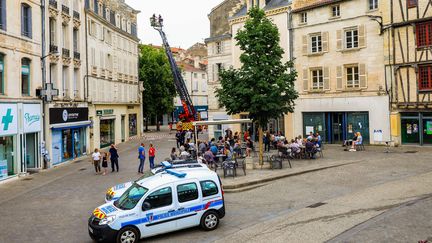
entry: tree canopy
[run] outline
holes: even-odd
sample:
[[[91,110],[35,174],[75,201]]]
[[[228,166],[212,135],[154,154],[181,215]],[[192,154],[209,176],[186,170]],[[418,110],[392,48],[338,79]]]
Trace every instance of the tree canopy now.
[[[173,99],[176,94],[173,78],[169,63],[164,50],[161,47],[160,49],[146,45],[139,45],[140,52],[139,59],[139,78],[144,81],[143,102],[143,113],[145,117],[160,116],[167,113],[171,113],[174,109],[174,104]]]
[[[236,34],[235,39],[242,52],[240,59],[242,67],[238,69],[229,68],[221,71],[219,79],[222,87],[216,91],[220,106],[225,108],[228,114],[237,114],[243,112],[247,112],[250,119],[259,124],[261,128],[266,126],[270,118],[278,118],[290,112],[294,112],[294,101],[298,98],[298,94],[295,89],[295,81],[298,73],[293,69],[293,61],[282,62],[284,51],[279,45],[280,37],[277,26],[270,21],[266,16],[264,11],[255,7],[248,12],[249,18],[246,22],[243,29]]]

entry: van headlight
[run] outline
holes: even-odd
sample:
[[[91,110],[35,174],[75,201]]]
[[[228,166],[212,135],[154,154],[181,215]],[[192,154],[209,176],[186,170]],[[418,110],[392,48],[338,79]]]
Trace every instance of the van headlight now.
[[[116,217],[117,216],[108,216],[100,220],[99,225],[106,225],[110,224],[115,221]]]

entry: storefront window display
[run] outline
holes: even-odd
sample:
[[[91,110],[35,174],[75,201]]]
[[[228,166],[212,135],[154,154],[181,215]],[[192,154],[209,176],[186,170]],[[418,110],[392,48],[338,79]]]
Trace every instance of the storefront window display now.
[[[53,132],[53,155],[52,153],[53,164],[55,164],[76,158],[82,156],[86,151],[86,145],[85,134],[86,128],[78,128],[74,129],[68,129],[58,130]]]
[[[100,123],[100,146],[101,148],[106,147],[114,143],[115,143],[115,133],[114,129],[115,129],[114,123],[115,125],[115,120],[113,119],[108,119],[106,120],[101,120]]]
[[[14,151],[16,140],[16,136],[7,136],[3,137],[0,137],[0,180],[7,178],[9,176],[15,175],[16,173],[15,163],[14,158]]]
[[[129,114],[129,137],[136,136],[137,134],[137,114]]]

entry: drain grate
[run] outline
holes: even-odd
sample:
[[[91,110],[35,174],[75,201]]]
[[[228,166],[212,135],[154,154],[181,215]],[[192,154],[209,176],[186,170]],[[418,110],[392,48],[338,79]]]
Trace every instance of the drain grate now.
[[[419,151],[406,151],[403,153],[417,153]]]
[[[79,171],[83,171],[88,169],[87,168],[80,168]]]
[[[324,205],[328,203],[319,202],[308,206],[306,207],[308,208],[316,208]]]

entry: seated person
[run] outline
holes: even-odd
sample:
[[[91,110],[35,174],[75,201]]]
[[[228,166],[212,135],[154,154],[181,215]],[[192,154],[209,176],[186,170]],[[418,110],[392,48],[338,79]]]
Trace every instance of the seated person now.
[[[246,143],[247,148],[246,150],[246,154],[249,158],[250,156],[250,155],[254,148],[253,146],[253,142],[250,137],[248,137]]]
[[[217,155],[218,153],[218,146],[217,148],[216,144],[214,144],[210,147],[211,153],[212,151],[213,155]]]
[[[310,139],[308,139],[305,145],[306,153],[310,154],[311,158],[311,159],[315,159],[315,155],[317,152],[316,146],[313,143]]]
[[[296,142],[293,138],[291,141],[290,147],[292,155],[293,157],[295,154],[299,154],[301,152],[300,145],[297,143]]]
[[[351,146],[354,140],[355,142],[357,139],[357,133],[354,133],[354,138],[353,136],[352,141],[346,140],[344,142],[343,146]]]
[[[356,137],[357,135],[357,139],[355,140],[353,140],[351,148],[349,151],[356,151],[356,149],[357,145],[361,145],[362,143],[362,137],[360,132],[357,132]]]
[[[208,164],[210,164],[211,167],[212,165],[215,161],[215,157],[213,153],[209,148],[204,154],[204,158]]]
[[[183,159],[189,159],[190,158],[190,154],[186,151],[182,151],[180,155],[180,158]]]

